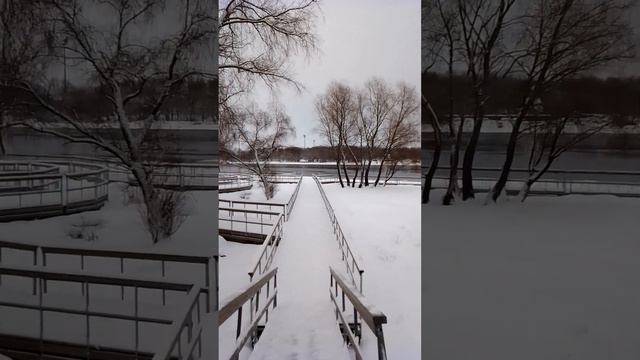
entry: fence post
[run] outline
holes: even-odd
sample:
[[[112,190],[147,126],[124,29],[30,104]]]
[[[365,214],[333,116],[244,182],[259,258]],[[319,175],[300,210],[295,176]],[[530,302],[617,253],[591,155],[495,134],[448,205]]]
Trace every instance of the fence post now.
[[[63,208],[63,213],[66,212],[66,208],[68,201],[68,179],[66,174],[62,174],[61,181],[61,204]]]

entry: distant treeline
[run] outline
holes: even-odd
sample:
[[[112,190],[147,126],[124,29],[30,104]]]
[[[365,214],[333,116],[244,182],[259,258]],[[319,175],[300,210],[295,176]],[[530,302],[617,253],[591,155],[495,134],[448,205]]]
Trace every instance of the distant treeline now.
[[[171,96],[162,104],[158,115],[161,120],[172,121],[216,122],[218,81],[214,80],[192,78],[175,85],[175,94]],[[50,100],[53,104],[69,109],[73,109],[81,119],[88,122],[101,121],[114,116],[113,104],[109,103],[104,95],[106,89],[94,85],[80,86],[67,83],[66,87],[60,81],[52,85],[53,91],[49,92]],[[8,114],[18,115],[37,116],[42,120],[53,120],[53,116],[38,104],[28,92],[14,91],[0,93],[0,107]],[[149,81],[142,96],[125,104],[129,114],[133,116],[147,114],[152,107],[156,105],[152,100],[161,92],[163,84],[156,81]],[[128,91],[126,84],[122,90]]]
[[[335,150],[327,146],[318,146],[310,148],[292,147],[281,148],[275,151],[271,161],[296,161],[305,160],[309,162],[335,162]],[[421,148],[403,148],[394,153],[392,160],[417,162],[420,161],[421,153]],[[242,159],[251,160],[251,153],[245,151],[238,154]],[[364,149],[357,148],[353,148],[353,150],[357,155],[364,152]],[[378,149],[378,158],[382,157],[383,149]],[[220,156],[224,158],[224,154]]]
[[[565,80],[543,95],[541,99],[544,113],[553,114],[584,113],[593,114],[604,114],[611,115],[618,125],[625,125],[626,117],[640,117],[640,77],[614,78],[581,77]],[[486,103],[486,114],[515,113],[520,107],[526,85],[522,79],[508,77],[491,79],[488,86],[489,98]],[[422,92],[429,95],[429,100],[436,111],[446,112],[449,107],[449,81],[446,74],[426,73],[422,77]],[[457,114],[463,113],[472,114],[474,107],[471,91],[472,87],[468,76],[459,73],[452,78],[454,99]],[[441,120],[447,116],[443,112]]]

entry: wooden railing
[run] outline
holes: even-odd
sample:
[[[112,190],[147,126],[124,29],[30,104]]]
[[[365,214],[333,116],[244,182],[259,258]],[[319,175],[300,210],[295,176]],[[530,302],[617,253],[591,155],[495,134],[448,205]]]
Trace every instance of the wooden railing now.
[[[353,347],[357,360],[362,360],[363,356],[359,346],[362,333],[362,328],[361,324],[358,320],[358,315],[374,334],[377,340],[378,360],[387,360],[386,349],[382,325],[387,323],[387,318],[383,313],[372,308],[365,299],[362,293],[351,287],[334,269],[330,267],[330,293],[332,301],[335,307],[336,319],[340,321],[343,334],[345,334]],[[346,300],[348,300],[352,306],[353,310],[353,323],[348,323],[346,311],[347,311]],[[355,337],[358,337],[358,343],[356,343]]]
[[[163,281],[158,281],[154,279],[125,277],[114,275],[108,276],[95,274],[62,272],[36,268],[0,266],[0,275],[21,278],[29,278],[38,282],[37,303],[33,304],[22,301],[10,301],[5,298],[0,302],[0,306],[35,311],[39,313],[38,333],[39,347],[43,346],[45,312],[85,316],[85,336],[84,343],[87,356],[90,352],[99,347],[91,337],[91,318],[101,318],[134,323],[134,346],[132,350],[136,355],[141,351],[140,344],[140,324],[152,324],[171,325],[180,333],[172,338],[179,338],[186,327],[188,334],[189,343],[201,343],[201,335],[202,313],[199,309],[199,297],[201,293],[208,294],[209,290],[191,284]],[[188,294],[185,308],[178,317],[172,318],[164,316],[140,315],[139,293],[140,289],[148,289],[179,292]],[[105,285],[125,287],[133,289],[133,314],[126,312],[95,310],[91,306],[91,285]],[[58,284],[73,283],[80,284],[83,289],[82,304],[81,308],[72,306],[67,302],[64,307],[44,304],[45,281],[54,281]],[[192,359],[193,357],[180,355],[179,359]],[[172,343],[171,352],[176,341],[167,341]],[[190,317],[183,314],[197,315]],[[41,347],[40,353],[44,352]]]
[[[345,263],[347,272],[351,279],[353,284],[362,292],[363,284],[363,276],[364,270],[358,265],[352,250],[340,226],[334,211],[329,201],[318,177],[314,176],[314,180],[315,180],[320,192],[332,224],[334,233],[340,249],[343,262]],[[356,282],[356,275],[359,279],[359,282]]]
[[[274,268],[260,277],[256,279],[237,295],[223,303],[218,314],[218,326],[221,325],[235,313],[237,314],[236,338],[236,345],[234,350],[230,357],[231,360],[237,360],[245,344],[251,339],[253,343],[257,340],[258,335],[257,333],[262,317],[265,317],[264,327],[267,325],[268,319],[269,308],[272,303],[274,310],[277,305],[277,272],[278,268]],[[249,301],[249,325],[242,331],[242,322],[243,306]],[[266,286],[266,292],[264,305],[260,308],[260,297],[261,289]],[[273,290],[271,290],[271,280],[273,280]]]
[[[272,227],[270,232],[261,246],[257,260],[248,273],[251,281],[252,281],[255,274],[260,275],[267,271],[272,263],[279,245],[279,243],[283,235],[284,218],[283,214],[279,214],[278,220],[276,222]]]

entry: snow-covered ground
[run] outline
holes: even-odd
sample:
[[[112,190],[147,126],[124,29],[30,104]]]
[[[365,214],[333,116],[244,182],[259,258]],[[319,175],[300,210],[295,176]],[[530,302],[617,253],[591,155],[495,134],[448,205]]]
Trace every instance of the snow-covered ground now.
[[[370,188],[342,188],[337,184],[325,184],[323,187],[333,207],[341,227],[355,255],[360,267],[364,269],[363,282],[363,292],[368,301],[387,315],[388,323],[383,326],[388,357],[392,359],[421,359],[420,297],[420,251],[421,247],[420,230],[420,186],[393,186]],[[372,358],[376,358],[375,347],[364,348]]]
[[[288,202],[297,184],[290,184],[286,183],[280,184],[276,184],[276,192],[273,198],[267,201],[265,194],[259,182],[254,182],[253,186],[251,189],[244,191],[239,191],[220,194],[220,199],[236,201],[270,202],[283,204]]]
[[[52,246],[125,250],[205,256],[216,255],[215,238],[217,229],[212,219],[217,213],[217,191],[187,192],[186,208],[189,215],[177,233],[170,238],[153,244],[143,225],[138,206],[124,202],[125,196],[121,184],[111,184],[109,191],[110,200],[101,210],[32,221],[17,221],[0,224],[0,240]],[[92,318],[92,342],[105,346],[131,346],[134,323],[104,320]],[[84,341],[84,317],[67,317],[51,313],[46,316],[45,337],[68,341]],[[0,307],[0,319],[12,319],[8,321],[0,321],[0,332],[38,336],[37,312]],[[92,287],[92,309],[131,313],[132,290],[128,288],[124,301],[120,297],[120,290],[96,285]],[[154,314],[173,319],[184,305],[184,296],[173,294],[167,296],[167,306],[162,306],[160,294],[156,291],[141,291],[140,305],[149,314]],[[84,309],[79,284],[57,284],[45,297],[47,303]],[[205,283],[203,266],[168,262],[166,266],[166,280],[187,283]],[[31,295],[31,280],[13,281],[13,285],[8,277],[4,277],[0,293],[0,297],[13,300],[37,301],[37,296]],[[151,262],[128,260],[125,266],[125,275],[161,280],[160,264]],[[158,340],[168,337],[167,326],[142,325],[140,343],[143,350],[158,350]],[[91,274],[120,275],[119,261],[115,259],[108,260],[85,258],[85,270]],[[54,270],[80,272],[80,262],[77,257],[61,256],[47,257],[47,269]],[[27,267],[31,265],[31,255],[8,249],[3,249],[3,264]],[[100,223],[88,231],[97,235],[94,241],[73,238],[68,234],[81,224]],[[215,328],[208,326],[203,343],[206,351],[217,351],[214,334]],[[207,315],[206,321],[214,323]]]
[[[482,195],[477,202],[444,207],[436,203],[422,206],[422,236],[425,249],[422,261],[424,267],[423,294],[425,309],[423,320],[426,342],[422,345],[425,358],[446,360],[487,359],[551,360],[570,359],[592,360],[603,359],[629,360],[640,358],[640,290],[638,283],[640,249],[638,219],[639,199],[604,196],[572,196],[562,197],[530,197],[525,204],[513,200],[490,206],[482,206]],[[442,192],[435,192],[434,199],[441,197]]]

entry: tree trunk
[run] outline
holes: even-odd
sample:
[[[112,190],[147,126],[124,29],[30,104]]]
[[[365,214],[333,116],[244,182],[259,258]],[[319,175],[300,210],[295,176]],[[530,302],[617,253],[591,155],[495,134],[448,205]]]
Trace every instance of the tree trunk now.
[[[374,183],[374,187],[377,186],[381,177],[381,172],[383,168],[384,163],[386,159],[386,154],[382,159],[380,163],[380,165],[377,174],[376,179]]]
[[[463,170],[462,175],[463,175],[462,198],[465,200],[475,197],[473,185],[473,166],[474,158],[481,130],[484,115],[482,110],[478,110],[474,116],[474,125],[472,134],[464,154],[463,163]]]
[[[520,127],[524,119],[528,112],[529,108],[533,102],[533,98],[529,98],[523,105],[515,122],[509,138],[505,161],[502,167],[500,175],[496,183],[490,191],[487,199],[491,199],[495,203],[503,191],[505,187],[515,155],[515,153]]]
[[[371,158],[368,162],[364,178],[365,181],[364,186],[369,186],[369,174],[372,162],[372,160]]]
[[[336,160],[336,167],[339,181],[342,188],[344,188],[344,184],[342,179],[340,167],[340,162],[339,158],[337,159]]]
[[[452,136],[453,142],[451,145],[450,162],[449,181],[448,185],[447,190],[443,199],[443,205],[450,205],[454,198],[454,194],[459,196],[458,173],[459,154],[462,140],[462,132],[464,123],[464,119],[462,116],[458,127],[458,131],[456,135],[454,140]],[[453,130],[453,126],[450,126],[450,132],[452,128]]]
[[[422,192],[422,203],[425,204],[429,202],[430,198],[430,193],[433,179],[439,163],[442,144],[441,130],[440,129],[438,118],[430,104],[423,98],[423,112],[426,109],[430,116],[430,121],[434,131],[434,136],[435,144],[434,153],[431,164],[428,171],[425,175],[425,183]]]
[[[342,164],[342,166],[344,173],[347,184],[347,187],[349,187],[351,186],[350,179],[348,175],[347,167],[346,166],[346,162],[343,155]]]

